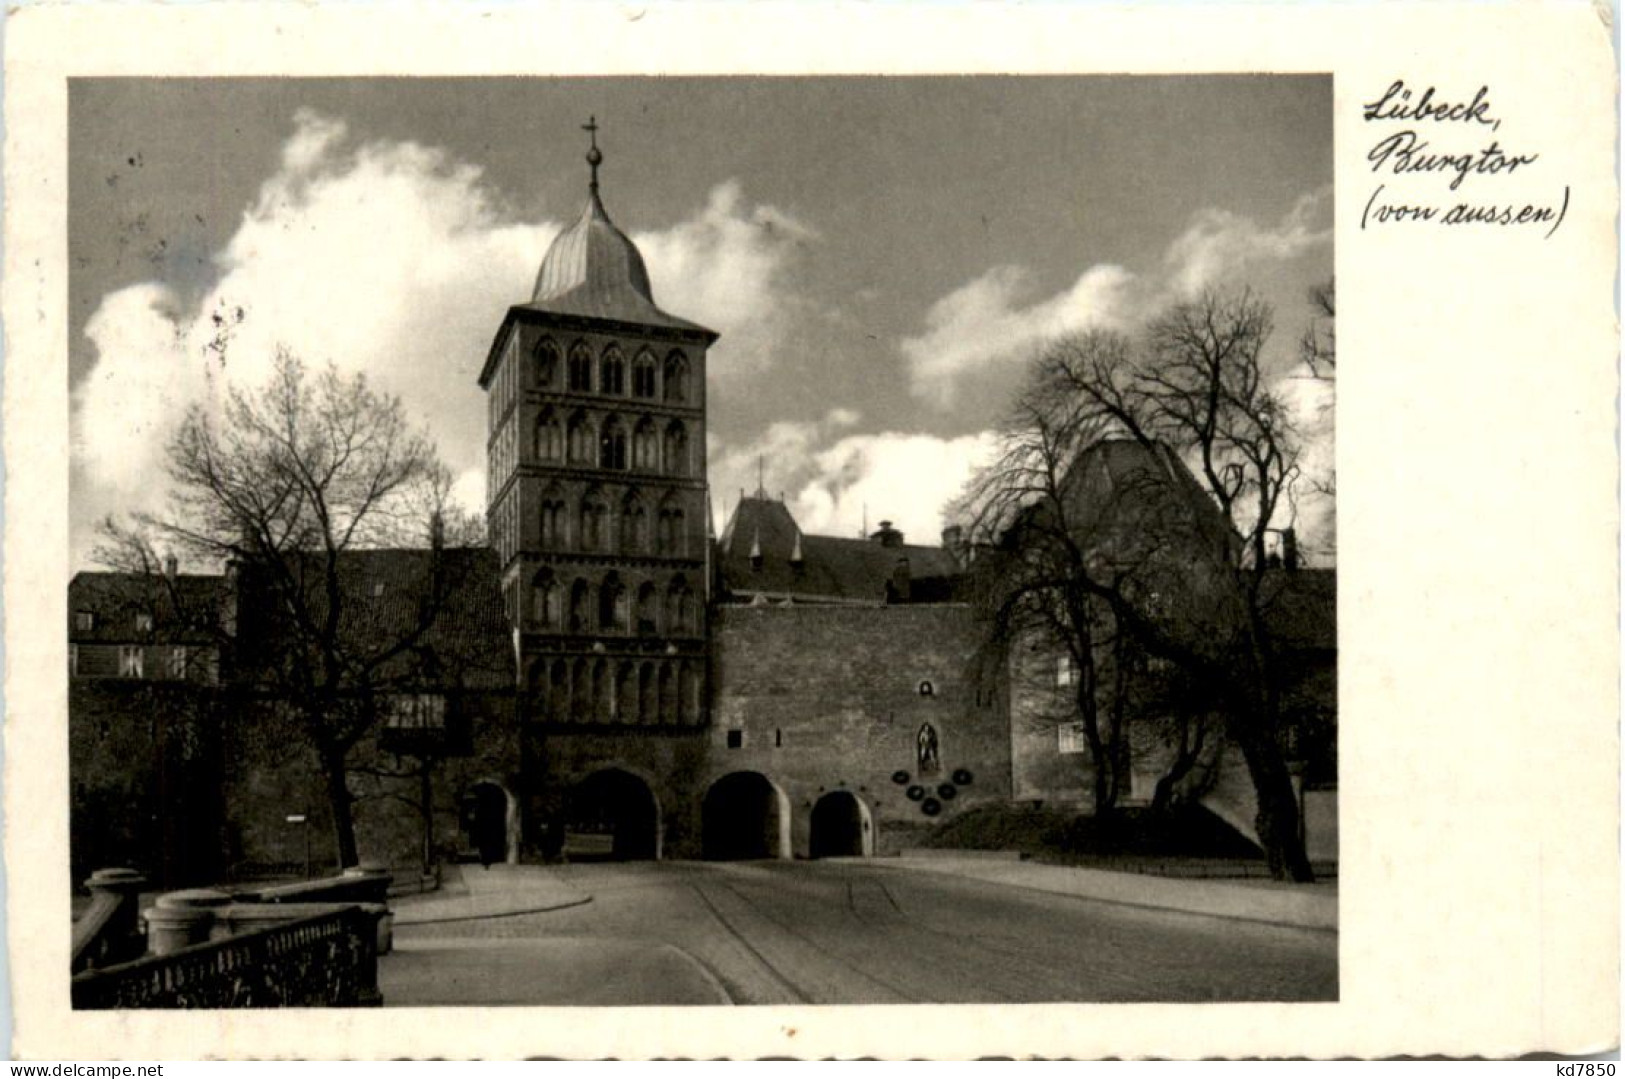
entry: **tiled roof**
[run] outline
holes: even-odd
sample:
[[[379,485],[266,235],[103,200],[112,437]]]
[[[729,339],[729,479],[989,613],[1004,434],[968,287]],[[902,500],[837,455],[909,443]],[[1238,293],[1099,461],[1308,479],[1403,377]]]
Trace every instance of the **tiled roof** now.
[[[223,577],[215,575],[178,574],[172,577],[128,573],[87,571],[76,574],[70,582],[68,600],[69,640],[74,643],[165,643],[180,644],[215,643],[216,637],[211,627],[222,597]],[[90,629],[81,628],[80,613],[91,614]],[[138,620],[141,615],[151,619],[151,628],[146,630]]]
[[[503,606],[496,553],[483,548],[445,548],[437,561],[429,549],[351,550],[340,555],[338,571],[344,606],[339,635],[346,655],[359,664],[374,659],[410,638],[410,646],[380,666],[376,681],[422,681],[437,668],[444,683],[474,688],[509,689],[513,684],[513,655],[510,630]],[[296,638],[282,638],[292,631],[272,616],[277,605],[274,591],[268,590],[251,567],[243,571],[242,640],[244,661],[273,660]],[[316,618],[326,609],[324,573],[319,555],[305,559],[303,587]],[[433,574],[440,573],[439,604],[434,606]]]
[[[942,548],[903,544],[888,546],[874,540],[802,534],[785,504],[763,497],[742,498],[718,542],[718,562],[724,592],[743,600],[759,593],[774,596],[804,597],[812,601],[883,603],[900,559],[908,559],[910,579],[955,577],[960,571],[951,554]],[[800,561],[794,560],[799,547]]]

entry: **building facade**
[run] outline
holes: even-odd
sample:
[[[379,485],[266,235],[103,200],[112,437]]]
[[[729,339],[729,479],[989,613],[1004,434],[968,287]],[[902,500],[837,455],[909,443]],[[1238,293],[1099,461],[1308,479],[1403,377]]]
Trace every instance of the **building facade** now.
[[[971,807],[1021,800],[1088,808],[1089,768],[1053,699],[1066,678],[1053,653],[1000,640],[971,594],[968,550],[951,528],[940,545],[911,544],[887,522],[860,539],[804,534],[783,501],[742,492],[719,537],[713,534],[705,464],[707,352],[719,335],[659,308],[641,253],[610,219],[598,187],[602,155],[593,145],[586,208],[546,251],[530,298],[507,309],[477,378],[488,399],[488,550],[351,552],[344,574],[345,602],[382,611],[369,625],[423,607],[424,566],[449,555],[464,579],[414,662],[391,686],[377,729],[352,750],[350,788],[362,858],[398,866],[445,859],[610,858],[778,858],[881,854],[911,845]],[[180,877],[286,869],[304,857],[328,864],[332,850],[319,770],[268,700],[244,693],[256,655],[275,655],[275,632],[255,630],[252,572],[194,579],[230,617],[236,656],[222,668],[218,649],[111,610],[110,592],[143,587],[139,578],[82,574],[70,590],[75,868],[122,862],[99,819],[120,809],[156,812],[107,752],[167,764],[163,739],[150,733],[134,755],[107,730],[134,731],[154,707],[129,693],[175,669],[193,697],[210,806],[196,813],[198,838],[124,837],[192,865]],[[1299,681],[1309,709],[1326,707],[1327,681],[1315,667]],[[92,701],[87,684],[104,676],[124,687],[108,701]],[[1317,663],[1335,662],[1335,640],[1314,629]]]

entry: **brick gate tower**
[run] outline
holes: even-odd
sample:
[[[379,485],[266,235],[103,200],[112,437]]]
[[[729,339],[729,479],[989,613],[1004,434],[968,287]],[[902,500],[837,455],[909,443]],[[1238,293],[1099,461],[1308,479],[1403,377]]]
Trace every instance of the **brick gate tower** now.
[[[641,253],[610,219],[600,198],[597,125],[590,122],[590,190],[580,219],[560,233],[544,256],[530,301],[510,307],[494,339],[478,381],[488,396],[488,524],[519,659],[526,768],[527,831],[535,844],[542,820],[562,823],[565,813],[602,819],[623,855],[658,854],[667,825],[657,807],[677,802],[682,779],[703,753],[707,706],[707,495],[705,475],[706,351],[718,334],[659,309]]]

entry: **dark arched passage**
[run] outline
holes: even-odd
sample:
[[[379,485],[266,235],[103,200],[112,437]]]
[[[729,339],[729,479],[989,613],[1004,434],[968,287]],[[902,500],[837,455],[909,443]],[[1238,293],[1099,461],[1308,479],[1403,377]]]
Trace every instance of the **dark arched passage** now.
[[[469,788],[463,795],[461,801],[461,815],[463,828],[471,845],[484,865],[507,862],[512,851],[512,814],[508,793],[496,782],[482,781]]]
[[[567,802],[565,852],[572,860],[633,860],[656,859],[660,854],[660,817],[658,804],[649,786],[643,779],[619,768],[608,768],[590,774],[571,789]]]
[[[810,857],[817,858],[869,855],[872,851],[872,826],[867,808],[856,796],[846,791],[832,791],[822,796],[813,807],[810,823]]]
[[[702,852],[705,859],[724,860],[783,858],[789,857],[789,810],[786,798],[765,776],[755,772],[737,772],[723,777],[711,786],[702,804]]]

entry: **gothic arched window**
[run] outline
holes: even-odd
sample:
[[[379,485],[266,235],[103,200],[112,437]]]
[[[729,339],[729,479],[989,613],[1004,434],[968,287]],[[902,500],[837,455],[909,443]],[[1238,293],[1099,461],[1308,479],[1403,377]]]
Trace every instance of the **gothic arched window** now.
[[[623,660],[619,665],[616,682],[616,706],[617,718],[623,723],[636,723],[638,718],[637,681],[635,669],[631,663]]]
[[[548,691],[548,705],[549,717],[557,721],[566,718],[570,696],[569,681],[569,667],[563,659],[558,659],[552,663]]]
[[[656,396],[656,360],[650,352],[644,350],[638,354],[633,363],[632,378],[632,389],[634,397],[651,399]]]
[[[596,437],[593,421],[585,413],[578,411],[570,417],[567,432],[568,455],[571,462],[589,464],[594,460]]]
[[[635,490],[628,493],[622,504],[621,517],[621,548],[624,553],[643,553],[647,548],[647,514],[642,501]]]
[[[601,631],[625,632],[626,609],[625,590],[616,574],[612,572],[602,582],[599,589],[598,626]]]
[[[534,455],[537,460],[546,461],[555,461],[563,459],[564,441],[563,429],[557,416],[551,408],[544,410],[538,417],[535,430],[534,447]]]
[[[608,510],[601,495],[596,491],[589,491],[582,501],[580,511],[579,545],[581,549],[590,551],[602,549],[605,544],[605,529],[607,524]]]
[[[677,712],[676,685],[671,662],[664,662],[659,669],[659,713],[662,722],[670,723],[675,721]]]
[[[587,581],[579,578],[571,585],[567,627],[570,632],[577,633],[587,632],[590,627],[589,617],[590,595],[591,590]]]
[[[554,387],[558,376],[559,354],[557,345],[549,338],[545,337],[537,341],[532,351],[535,385],[542,389],[550,389]]]
[[[658,633],[657,611],[658,601],[657,590],[652,583],[646,582],[638,589],[636,605],[636,630],[638,634],[651,636]]]
[[[685,427],[681,421],[675,420],[666,428],[664,446],[664,457],[666,470],[670,475],[683,476],[688,475],[688,441]]]
[[[673,498],[665,502],[660,508],[658,522],[658,540],[660,553],[681,556],[686,554],[686,537],[685,516],[682,506]]]
[[[558,585],[550,571],[543,569],[534,576],[531,587],[531,619],[546,628],[557,628],[560,620],[560,595]]]
[[[599,388],[601,393],[619,395],[625,393],[625,362],[622,354],[618,347],[612,344],[605,349],[601,359]]]
[[[668,589],[666,606],[668,631],[674,634],[686,634],[694,631],[693,596],[684,578],[680,576],[673,580]]]
[[[695,722],[698,717],[698,702],[697,681],[692,664],[685,662],[679,667],[678,682],[678,704],[680,720],[685,723]]]
[[[655,695],[654,673],[652,663],[646,662],[640,666],[638,674],[638,691],[640,722],[644,724],[651,724],[658,721],[657,702]]]
[[[688,370],[687,362],[682,352],[673,350],[667,357],[663,369],[664,401],[678,403],[685,402],[688,398],[687,386]]]
[[[590,349],[582,342],[576,342],[571,348],[568,365],[568,389],[573,392],[590,392],[592,385],[592,369],[593,363]]]
[[[540,512],[540,533],[541,543],[544,548],[555,549],[563,548],[566,544],[566,506],[556,491],[550,491],[542,497]]]
[[[624,470],[627,466],[627,438],[625,428],[619,419],[613,416],[606,419],[601,429],[599,455],[599,467],[607,469]]]
[[[656,471],[658,467],[659,440],[654,421],[648,417],[644,417],[638,423],[632,435],[632,462],[635,469],[647,471]]]

